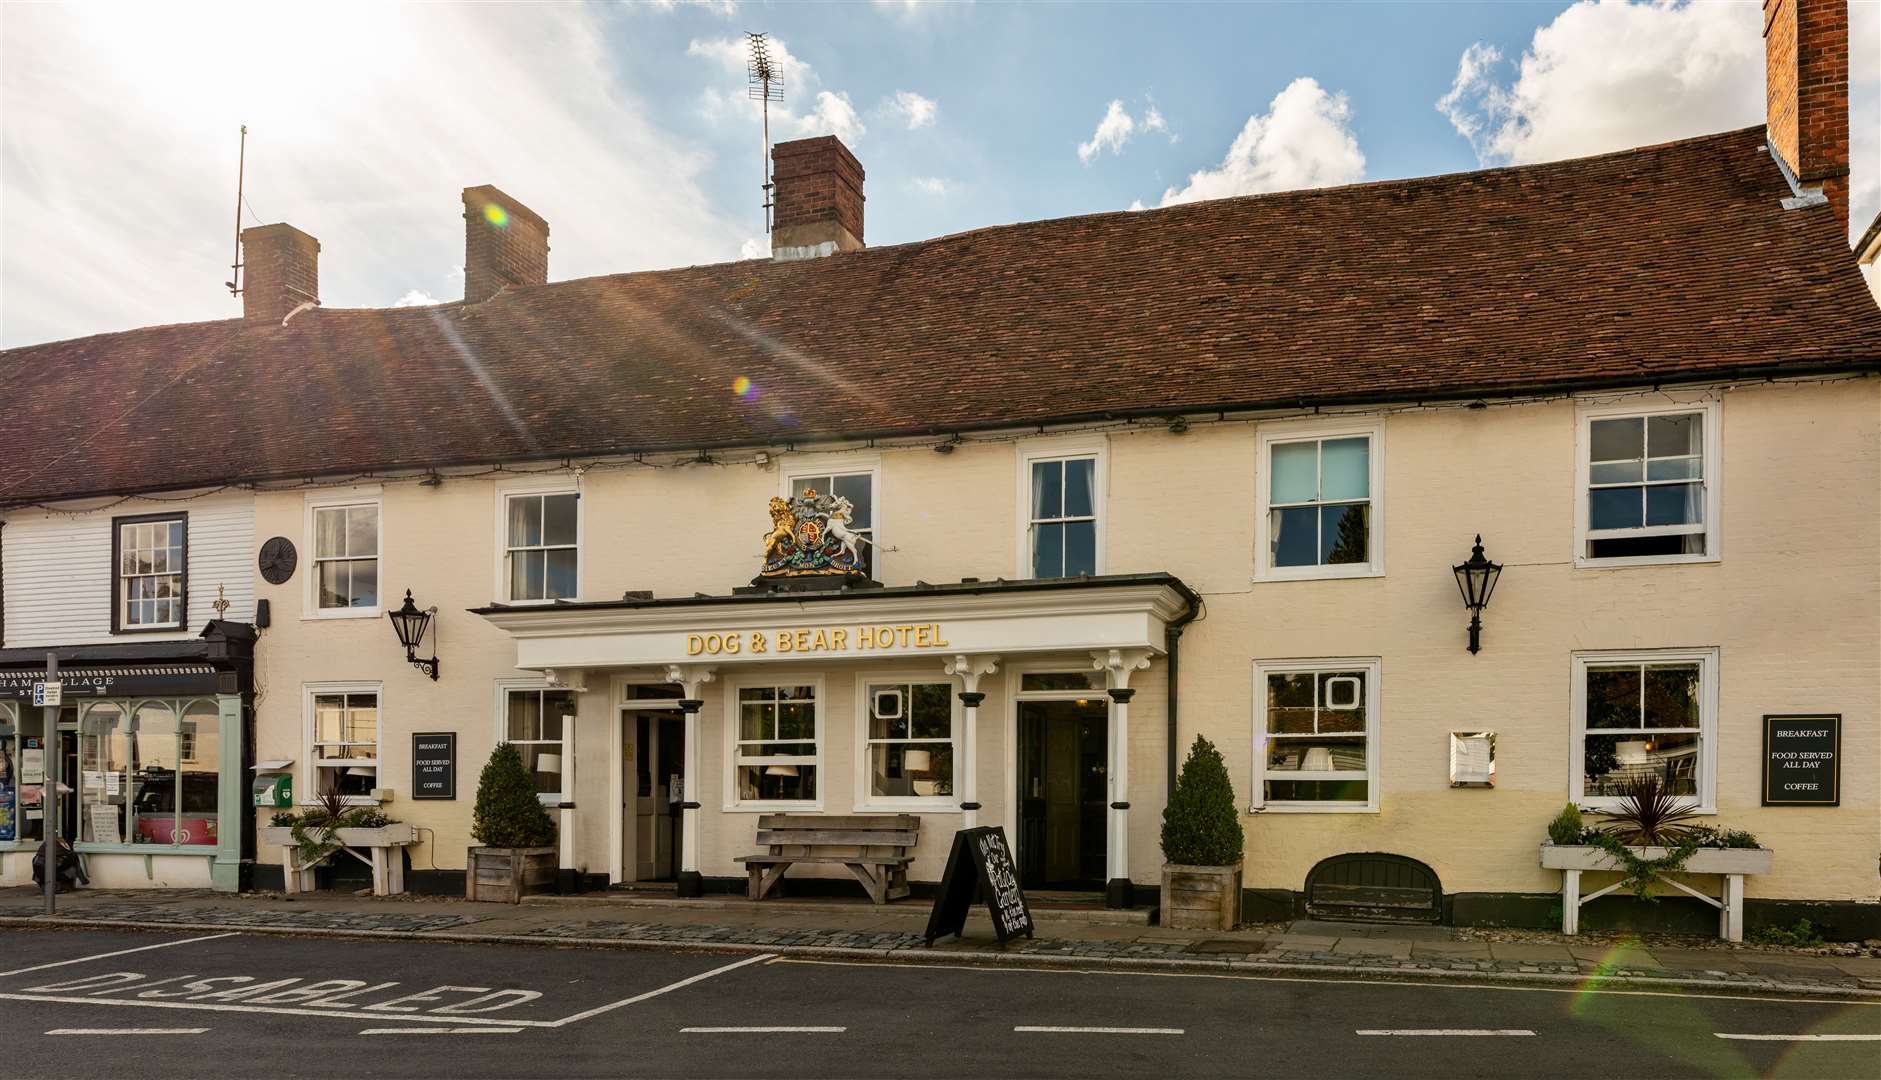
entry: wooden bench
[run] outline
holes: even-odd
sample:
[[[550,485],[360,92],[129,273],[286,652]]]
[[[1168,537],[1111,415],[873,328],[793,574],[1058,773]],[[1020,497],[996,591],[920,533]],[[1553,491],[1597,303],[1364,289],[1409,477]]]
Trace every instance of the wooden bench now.
[[[907,872],[918,836],[919,819],[912,815],[828,816],[818,815],[770,814],[760,816],[756,840],[767,852],[736,858],[747,867],[749,899],[762,900],[782,878],[788,868],[795,863],[838,864],[847,867],[877,904],[910,896]]]

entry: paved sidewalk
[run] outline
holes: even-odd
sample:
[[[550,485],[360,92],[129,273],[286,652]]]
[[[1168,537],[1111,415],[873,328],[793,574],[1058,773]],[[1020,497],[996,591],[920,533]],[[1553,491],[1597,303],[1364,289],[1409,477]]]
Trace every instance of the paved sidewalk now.
[[[813,952],[926,961],[1020,962],[1249,971],[1279,974],[1537,983],[1662,986],[1881,998],[1881,958],[1810,955],[1799,951],[1653,943],[1590,935],[1572,939],[1540,934],[1518,942],[1472,940],[1450,927],[1387,926],[1298,921],[1219,932],[1179,931],[1147,926],[1142,914],[1042,905],[1034,908],[1038,937],[998,946],[983,915],[975,915],[962,939],[923,944],[929,902],[906,901],[878,908],[861,901],[748,901],[724,896],[692,901],[608,894],[533,897],[516,907],[433,897],[369,898],[340,893],[230,895],[196,890],[86,891],[60,895],[58,917],[47,919],[40,895],[29,889],[0,889],[0,925],[97,925],[211,929],[605,946],[665,945],[687,948]]]

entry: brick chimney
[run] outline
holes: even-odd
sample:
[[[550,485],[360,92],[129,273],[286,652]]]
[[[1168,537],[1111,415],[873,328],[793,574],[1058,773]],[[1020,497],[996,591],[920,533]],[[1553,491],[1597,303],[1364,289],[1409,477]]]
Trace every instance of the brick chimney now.
[[[1849,222],[1849,173],[1850,169],[1848,0],[1763,0],[1763,14],[1766,55],[1767,124],[1770,139],[1803,188],[1822,188],[1846,233]]]
[[[242,288],[244,319],[251,321],[280,321],[304,302],[319,303],[317,266],[320,243],[313,237],[285,223],[248,228],[241,232],[244,277]]]
[[[850,150],[834,135],[777,143],[773,148],[773,198],[772,251],[775,260],[814,258],[863,248],[864,171]]]
[[[506,286],[542,284],[547,280],[549,226],[546,221],[519,201],[493,186],[483,185],[462,190],[466,228],[465,271],[465,301],[478,302],[489,299]]]

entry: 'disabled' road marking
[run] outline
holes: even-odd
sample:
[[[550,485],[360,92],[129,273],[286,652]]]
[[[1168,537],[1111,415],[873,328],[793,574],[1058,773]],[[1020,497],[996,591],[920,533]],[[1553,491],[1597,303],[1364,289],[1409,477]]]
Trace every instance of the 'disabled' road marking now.
[[[1535,1036],[1535,1031],[1527,1029],[1361,1029],[1354,1033],[1360,1036],[1406,1036],[1410,1037],[1431,1036],[1453,1036],[1470,1037],[1493,1036]]]
[[[239,935],[237,931],[206,936],[176,940],[32,966],[0,972],[0,978],[126,955],[133,953],[215,940]]]
[[[362,1030],[358,1033],[363,1036],[406,1035],[460,1035],[483,1034],[515,1034],[523,1032],[523,1027],[408,1027],[406,1028],[371,1028]]]
[[[764,962],[774,958],[776,954],[759,954],[703,972],[641,994],[593,1008],[555,1021],[547,1022],[544,1026],[561,1027],[681,989],[752,964]]]
[[[1185,1028],[1078,1026],[1015,1026],[1012,1030],[1018,1033],[1104,1034],[1181,1035],[1185,1034]]]
[[[48,1030],[45,1034],[51,1036],[145,1036],[168,1035],[194,1035],[206,1033],[211,1029],[198,1027],[192,1028],[66,1028]]]
[[[1726,1040],[1749,1041],[1780,1041],[1793,1042],[1812,1041],[1881,1042],[1881,1034],[1762,1034],[1740,1033],[1714,1033],[1715,1037]]]
[[[717,1026],[715,1027],[686,1027],[680,1029],[681,1033],[706,1034],[748,1034],[771,1033],[823,1033],[832,1034],[847,1032],[846,1026]]]

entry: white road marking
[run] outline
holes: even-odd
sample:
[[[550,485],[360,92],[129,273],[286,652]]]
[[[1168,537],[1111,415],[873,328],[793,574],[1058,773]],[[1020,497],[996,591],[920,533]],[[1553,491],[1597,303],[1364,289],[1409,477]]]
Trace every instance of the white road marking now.
[[[1467,1037],[1490,1036],[1535,1036],[1535,1031],[1527,1029],[1361,1029],[1354,1033],[1360,1036],[1408,1036],[1412,1037],[1435,1036],[1462,1036]]]
[[[180,1035],[193,1035],[206,1033],[211,1029],[199,1028],[65,1028],[48,1030],[45,1034],[51,1036],[65,1035],[84,1036],[110,1036],[127,1035],[131,1036]]]
[[[1184,1035],[1186,1030],[1180,1028],[1134,1027],[1027,1026],[1016,1026],[1011,1030],[1022,1033],[1104,1034]]]
[[[1131,970],[1005,965],[954,964],[926,961],[913,962],[828,960],[780,957],[772,963],[800,965],[910,970],[958,971],[985,974],[1019,973],[1134,978],[1208,979],[1226,981],[1359,985],[1396,990],[1457,991],[1462,990],[1560,994],[1678,998],[1684,1000],[1717,1000],[1791,1005],[1808,1004],[1881,1008],[1881,1000],[1698,993],[1674,990],[1638,990],[1599,988],[1577,985],[1549,986],[1401,981],[1370,978],[1338,978],[1319,976],[1269,975],[1223,972]]]
[[[369,1028],[358,1032],[362,1036],[385,1035],[458,1035],[481,1034],[516,1034],[524,1031],[522,1027],[512,1026],[508,1027],[451,1027],[407,1028]]]
[[[66,960],[0,972],[0,977],[16,975],[126,955],[132,953],[221,939],[238,935],[238,931],[207,936],[171,941]]]
[[[1715,1037],[1727,1040],[1750,1041],[1773,1041],[1796,1042],[1809,1041],[1866,1042],[1881,1042],[1881,1034],[1766,1034],[1714,1033]]]
[[[681,1033],[710,1034],[784,1033],[843,1033],[848,1030],[845,1026],[720,1026],[718,1027],[686,1027],[680,1029]]]
[[[775,954],[759,954],[675,982],[659,988],[623,1000],[600,1006],[545,1024],[551,1027],[560,1027],[631,1005],[674,991],[755,963],[760,963],[774,958]]]

